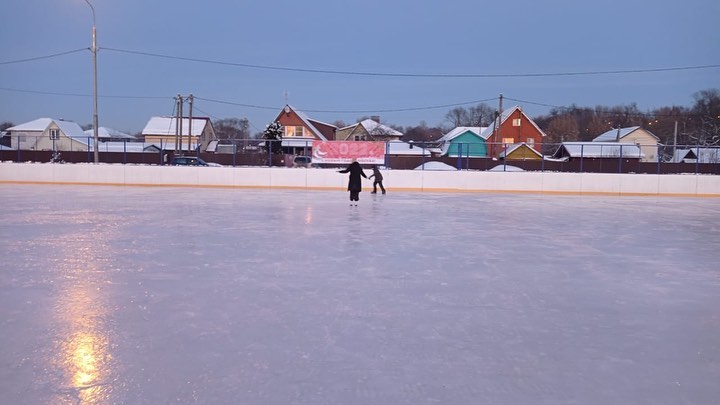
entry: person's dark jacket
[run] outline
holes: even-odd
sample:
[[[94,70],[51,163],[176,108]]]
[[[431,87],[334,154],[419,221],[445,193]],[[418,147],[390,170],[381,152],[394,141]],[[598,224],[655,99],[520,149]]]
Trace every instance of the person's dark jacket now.
[[[348,191],[353,191],[360,192],[362,188],[361,176],[367,178],[360,165],[358,162],[352,162],[346,169],[338,171],[341,173],[350,173],[349,178],[348,187]]]
[[[378,182],[382,182],[383,180],[383,176],[377,166],[374,166],[373,169],[373,174],[368,177],[370,178],[374,177],[376,179],[373,181]]]

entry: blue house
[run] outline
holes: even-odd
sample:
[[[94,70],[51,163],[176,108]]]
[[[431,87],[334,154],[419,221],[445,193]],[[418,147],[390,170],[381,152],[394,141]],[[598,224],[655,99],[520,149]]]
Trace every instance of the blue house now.
[[[441,146],[441,156],[457,157],[459,155],[463,157],[487,157],[488,153],[486,139],[481,136],[481,134],[485,128],[481,127],[457,127],[440,138]]]

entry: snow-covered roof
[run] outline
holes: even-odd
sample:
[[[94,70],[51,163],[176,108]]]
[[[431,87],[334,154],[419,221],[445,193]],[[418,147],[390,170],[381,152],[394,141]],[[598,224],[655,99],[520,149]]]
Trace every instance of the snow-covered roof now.
[[[592,140],[594,142],[613,142],[626,136],[640,128],[640,126],[635,126],[633,127],[622,128],[616,129],[612,129],[603,133]]]
[[[307,137],[285,137],[287,138],[282,138],[281,143],[281,147],[308,148],[312,148],[313,142],[318,139]],[[265,140],[257,144],[258,146],[263,147],[265,146]]]
[[[98,137],[101,139],[105,138],[126,139],[133,139],[135,138],[131,135],[118,130],[106,127],[98,127]],[[94,136],[94,129],[89,129],[84,131],[85,135]]]
[[[176,134],[176,125],[177,121],[176,117],[151,117],[142,132],[142,135],[161,135],[168,136]],[[208,118],[192,118],[192,136],[201,136],[209,120]],[[184,116],[181,121],[182,129],[182,135],[187,136],[189,132],[190,119]]]
[[[413,144],[401,141],[389,141],[386,143],[387,147],[387,154],[394,155],[404,155],[431,156],[429,149],[421,147],[420,145],[413,145]]]
[[[441,137],[439,141],[443,142],[447,142],[465,133],[470,132],[476,136],[480,137],[482,132],[487,128],[485,127],[466,127],[460,126],[462,127],[457,127]]]
[[[457,127],[452,130],[439,139],[442,144],[439,152],[443,155],[447,155],[449,151],[451,145],[451,141],[456,138],[464,134],[469,132],[484,140],[486,139],[480,135],[485,127]]]
[[[381,135],[398,136],[402,136],[402,133],[388,126],[379,123],[371,119],[367,119],[360,122],[359,125],[362,125],[370,135]]]
[[[83,138],[87,136],[82,129],[77,123],[70,121],[58,120],[50,118],[40,118],[35,120],[5,129],[9,132],[43,132],[54,123],[62,132],[65,135],[72,138]]]
[[[5,130],[8,132],[20,131],[24,131],[41,132],[48,128],[48,127],[54,120],[50,118],[40,118],[38,119],[8,128]]]
[[[99,142],[99,151],[102,152],[156,152],[160,150],[154,143],[134,142],[122,142],[119,141],[115,142]]]
[[[424,170],[445,171],[457,171],[457,168],[454,167],[442,162],[436,161],[431,161],[420,165],[413,170]]]
[[[623,158],[641,158],[644,156],[639,146],[635,144],[629,143],[603,142],[563,142],[558,150],[555,154],[556,157],[564,149],[570,157],[577,158],[583,157],[586,158],[601,158],[620,157],[621,152]]]

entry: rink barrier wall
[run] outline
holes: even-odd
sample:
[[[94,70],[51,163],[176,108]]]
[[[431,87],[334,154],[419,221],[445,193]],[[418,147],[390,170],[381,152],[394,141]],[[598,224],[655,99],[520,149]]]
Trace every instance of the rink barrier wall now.
[[[332,169],[268,167],[194,167],[106,164],[66,164],[1,162],[0,167],[0,183],[153,186],[250,188],[273,188],[323,190],[345,190],[347,186],[347,176]],[[384,184],[389,191],[440,192],[490,192],[568,194],[648,195],[687,196],[705,196],[720,197],[720,176],[689,174],[674,175],[536,172],[444,171],[400,170],[383,170]],[[372,189],[371,180],[363,180],[365,192]]]

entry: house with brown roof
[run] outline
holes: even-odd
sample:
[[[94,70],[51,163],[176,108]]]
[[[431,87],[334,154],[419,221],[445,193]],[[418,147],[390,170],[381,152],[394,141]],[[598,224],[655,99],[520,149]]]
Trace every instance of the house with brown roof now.
[[[274,121],[279,123],[283,127],[282,142],[282,146],[285,152],[292,154],[309,154],[313,141],[318,140],[322,141],[335,140],[335,134],[337,127],[331,124],[312,119],[304,113],[289,105],[285,105]]]

